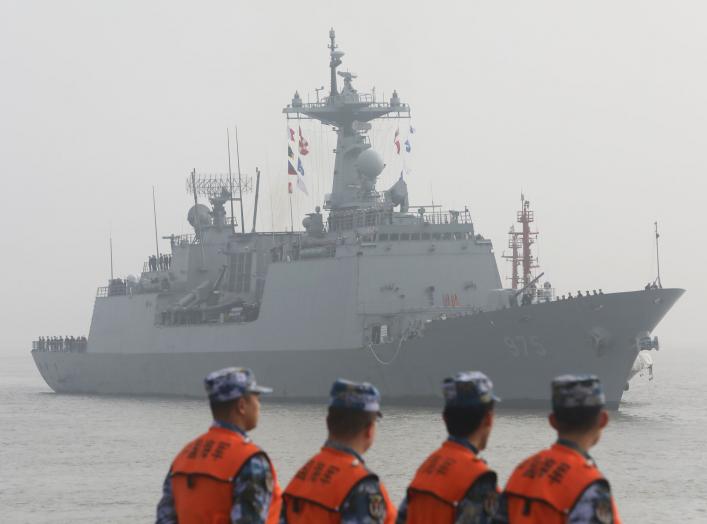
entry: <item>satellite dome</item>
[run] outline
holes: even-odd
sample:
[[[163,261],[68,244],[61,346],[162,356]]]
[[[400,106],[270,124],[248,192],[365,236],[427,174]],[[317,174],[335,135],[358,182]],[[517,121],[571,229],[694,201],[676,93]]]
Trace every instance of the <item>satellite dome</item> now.
[[[210,211],[208,207],[202,204],[197,204],[194,206],[192,206],[188,213],[187,219],[190,224],[196,229],[203,227],[207,227],[212,224],[211,215]]]
[[[364,176],[371,179],[376,178],[381,173],[385,166],[382,158],[379,153],[370,148],[363,151],[358,157],[356,161],[356,166],[359,172]]]

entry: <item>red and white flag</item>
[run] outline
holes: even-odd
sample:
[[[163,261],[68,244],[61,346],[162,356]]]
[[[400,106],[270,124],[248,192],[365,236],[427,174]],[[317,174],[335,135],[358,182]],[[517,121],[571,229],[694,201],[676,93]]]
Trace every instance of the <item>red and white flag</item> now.
[[[396,150],[396,153],[399,155],[401,151],[400,134],[399,128],[395,130],[394,142],[394,146]]]
[[[300,155],[306,155],[309,153],[308,146],[309,146],[308,142],[304,137],[302,133],[301,126],[299,126],[299,151]]]

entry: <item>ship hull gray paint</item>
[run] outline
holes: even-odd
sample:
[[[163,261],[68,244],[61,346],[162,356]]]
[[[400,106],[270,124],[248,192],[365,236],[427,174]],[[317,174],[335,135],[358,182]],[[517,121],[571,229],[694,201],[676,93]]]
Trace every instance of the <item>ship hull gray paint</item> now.
[[[638,352],[636,337],[643,333],[651,332],[684,291],[679,288],[600,295],[533,305],[428,322],[420,336],[403,342],[354,348],[320,347],[316,349],[266,348],[252,349],[240,346],[236,340],[231,342],[232,351],[210,350],[211,337],[194,337],[194,327],[157,329],[151,343],[160,345],[160,338],[171,337],[181,329],[190,329],[193,351],[179,353],[154,351],[151,347],[132,348],[130,353],[90,353],[32,352],[38,369],[51,388],[60,393],[82,393],[203,397],[202,377],[210,371],[229,365],[246,366],[254,369],[261,383],[275,386],[274,399],[320,400],[325,397],[332,380],[338,376],[371,381],[380,387],[386,402],[426,404],[440,399],[440,381],[455,370],[480,369],[490,374],[505,405],[548,405],[550,380],[557,375],[570,372],[590,372],[599,375],[604,385],[609,405],[616,407],[620,401],[632,365]]]

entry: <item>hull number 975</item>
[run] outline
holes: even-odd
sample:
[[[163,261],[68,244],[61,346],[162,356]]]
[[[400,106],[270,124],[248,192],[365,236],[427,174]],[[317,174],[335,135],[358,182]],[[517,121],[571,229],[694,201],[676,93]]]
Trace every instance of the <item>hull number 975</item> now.
[[[543,357],[547,356],[547,350],[537,336],[527,336],[519,335],[517,336],[508,336],[504,337],[504,343],[511,354],[516,357],[528,357],[532,356]]]

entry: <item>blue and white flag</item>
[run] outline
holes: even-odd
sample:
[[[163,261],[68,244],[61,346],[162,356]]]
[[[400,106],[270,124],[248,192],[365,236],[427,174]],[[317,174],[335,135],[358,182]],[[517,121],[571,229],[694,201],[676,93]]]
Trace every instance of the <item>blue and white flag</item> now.
[[[300,157],[298,159],[297,172],[298,170],[297,181],[297,187],[304,193],[309,196],[308,191],[304,182],[304,174],[305,174],[302,162]]]

